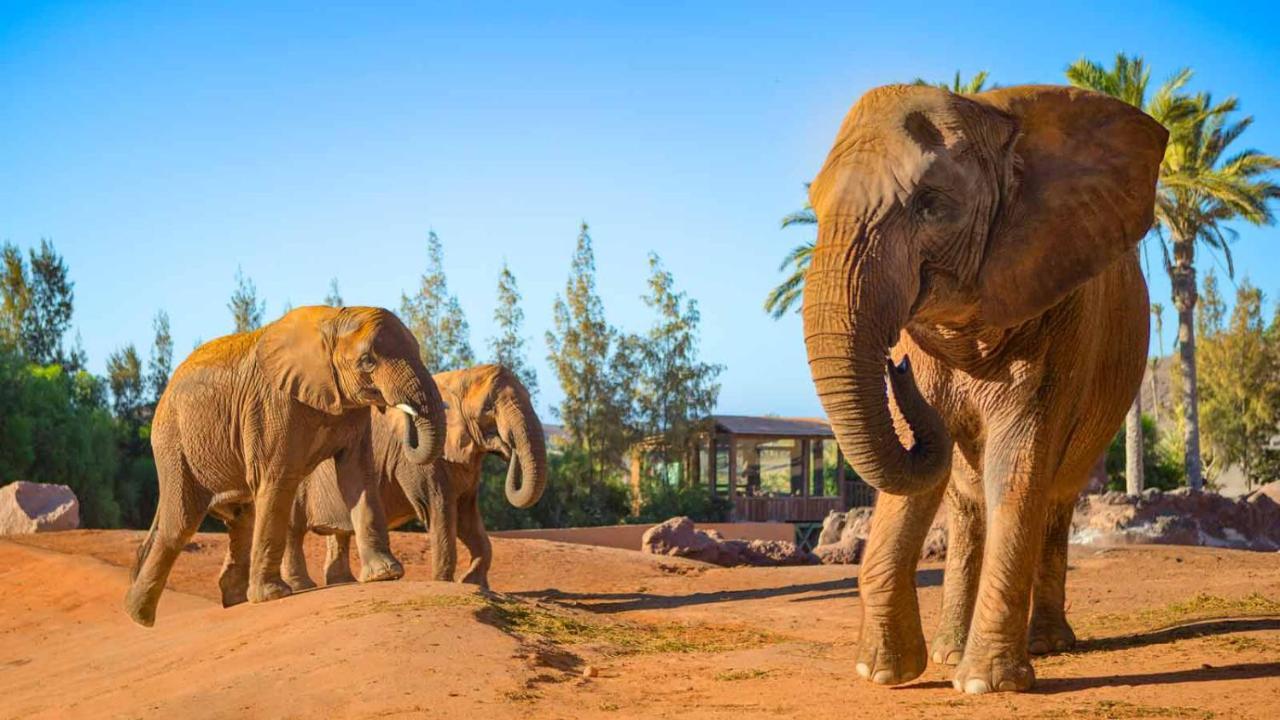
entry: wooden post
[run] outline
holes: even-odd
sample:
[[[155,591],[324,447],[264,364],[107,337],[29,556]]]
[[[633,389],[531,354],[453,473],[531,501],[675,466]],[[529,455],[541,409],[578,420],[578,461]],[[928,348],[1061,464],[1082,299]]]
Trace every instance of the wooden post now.
[[[839,495],[841,499],[841,505],[847,505],[849,501],[847,496],[848,494],[845,479],[845,463],[842,451],[837,443],[836,464],[836,482]]]
[[[736,455],[737,443],[736,436],[732,434],[727,435],[728,441],[728,461],[727,465],[728,473],[728,494],[730,498],[736,497],[737,481],[737,459]]]
[[[818,439],[810,441],[811,447],[811,475],[812,489],[811,494],[817,497],[821,497],[825,496],[825,491],[824,440]]]
[[[801,497],[808,497],[810,494],[809,486],[811,473],[811,462],[810,441],[807,437],[803,439],[799,439],[797,443],[799,447],[801,456],[800,459]]]
[[[717,494],[717,468],[716,445],[716,435],[713,429],[708,435],[707,452],[707,462],[709,490],[712,495]]]

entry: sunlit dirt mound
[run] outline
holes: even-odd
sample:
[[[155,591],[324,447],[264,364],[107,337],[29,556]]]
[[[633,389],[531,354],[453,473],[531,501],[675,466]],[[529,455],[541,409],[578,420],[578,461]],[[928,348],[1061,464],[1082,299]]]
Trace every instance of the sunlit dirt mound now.
[[[1206,548],[1152,547],[1073,551],[1069,579],[1070,615],[1082,642],[1076,652],[1037,660],[1035,693],[966,698],[950,689],[950,668],[932,666],[911,685],[889,690],[857,681],[852,671],[860,614],[857,566],[721,568],[683,559],[533,540],[496,540],[492,594],[449,583],[426,582],[430,552],[421,534],[395,533],[392,543],[408,569],[402,582],[324,588],[263,605],[217,606],[216,576],[225,544],[220,535],[199,535],[179,559],[152,630],[133,625],[120,608],[139,532],[78,531],[0,540],[0,717],[283,717],[602,718],[901,717],[1137,718],[1272,717],[1280,691],[1280,555]],[[924,564],[917,574],[926,634],[932,631],[940,601],[941,567]],[[322,545],[313,538],[309,548],[316,577]]]

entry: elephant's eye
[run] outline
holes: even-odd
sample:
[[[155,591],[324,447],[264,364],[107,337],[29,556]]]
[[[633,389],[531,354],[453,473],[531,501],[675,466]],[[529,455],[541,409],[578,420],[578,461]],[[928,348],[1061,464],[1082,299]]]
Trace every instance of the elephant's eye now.
[[[372,372],[376,366],[376,362],[372,356],[366,353],[361,355],[357,362],[357,366],[360,371],[367,373]]]
[[[948,209],[945,197],[936,191],[924,190],[917,194],[912,203],[912,211],[916,218],[923,222],[937,222],[945,219]]]

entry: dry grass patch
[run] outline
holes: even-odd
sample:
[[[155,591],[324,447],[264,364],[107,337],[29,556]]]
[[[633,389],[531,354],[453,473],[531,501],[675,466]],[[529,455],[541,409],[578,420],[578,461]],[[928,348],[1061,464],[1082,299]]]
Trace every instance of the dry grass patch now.
[[[395,601],[377,599],[355,602],[337,609],[340,618],[349,619],[388,613],[394,614],[430,612],[442,609],[461,608],[481,608],[485,606],[485,600],[477,595],[462,594],[458,595],[424,595],[419,597]]]
[[[1210,720],[1215,717],[1214,712],[1197,708],[1174,706],[1167,707],[1142,705],[1112,700],[1105,700],[1070,708],[1049,710],[1034,716],[1037,720],[1050,720],[1080,718],[1105,718],[1109,720],[1128,720],[1146,718],[1160,718]]]
[[[1280,602],[1255,592],[1243,597],[1230,598],[1204,593],[1200,593],[1187,600],[1171,603],[1161,608],[1149,608],[1133,613],[1111,613],[1095,616],[1086,624],[1117,625],[1136,623],[1153,628],[1167,627],[1191,621],[1230,618],[1280,616]]]

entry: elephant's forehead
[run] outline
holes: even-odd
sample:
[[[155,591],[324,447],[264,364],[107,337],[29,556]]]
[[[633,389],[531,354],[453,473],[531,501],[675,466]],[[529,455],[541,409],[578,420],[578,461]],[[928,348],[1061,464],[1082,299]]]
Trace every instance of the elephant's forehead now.
[[[905,202],[937,156],[933,151],[926,151],[914,143],[896,138],[885,138],[882,133],[860,133],[837,145],[811,187],[811,201],[819,217],[834,215],[851,215],[869,219],[883,213],[895,204]]]

